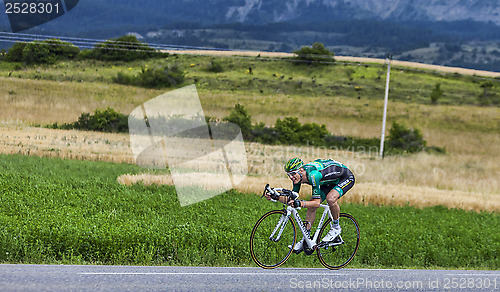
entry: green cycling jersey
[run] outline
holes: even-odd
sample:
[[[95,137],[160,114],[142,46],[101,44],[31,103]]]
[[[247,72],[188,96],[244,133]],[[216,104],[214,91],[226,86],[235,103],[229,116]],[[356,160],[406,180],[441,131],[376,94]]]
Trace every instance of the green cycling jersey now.
[[[324,200],[329,192],[334,189],[342,196],[346,192],[354,185],[354,176],[350,170],[346,166],[339,162],[332,159],[318,159],[314,161],[306,164],[302,166],[306,172],[307,181],[306,183],[312,186],[312,199],[319,199]],[[299,192],[302,183],[293,184],[293,191]]]

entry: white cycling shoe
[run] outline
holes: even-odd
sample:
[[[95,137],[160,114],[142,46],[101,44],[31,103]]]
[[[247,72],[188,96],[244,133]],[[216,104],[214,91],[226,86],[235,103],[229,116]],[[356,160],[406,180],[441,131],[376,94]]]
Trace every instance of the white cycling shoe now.
[[[340,225],[338,228],[331,228],[329,232],[327,234],[322,240],[324,242],[329,242],[333,241],[336,237],[340,235],[341,231]]]
[[[294,253],[298,254],[303,251],[304,242],[304,238],[301,239],[301,240],[294,245],[293,250]],[[290,248],[291,248],[291,245],[287,246]]]

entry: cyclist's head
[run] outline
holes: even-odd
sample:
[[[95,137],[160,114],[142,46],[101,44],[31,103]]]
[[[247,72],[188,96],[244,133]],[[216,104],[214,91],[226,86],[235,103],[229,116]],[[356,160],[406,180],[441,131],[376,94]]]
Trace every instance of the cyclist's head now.
[[[297,172],[303,165],[303,161],[299,158],[296,157],[296,158],[291,159],[285,164],[284,169],[286,173],[290,173]]]

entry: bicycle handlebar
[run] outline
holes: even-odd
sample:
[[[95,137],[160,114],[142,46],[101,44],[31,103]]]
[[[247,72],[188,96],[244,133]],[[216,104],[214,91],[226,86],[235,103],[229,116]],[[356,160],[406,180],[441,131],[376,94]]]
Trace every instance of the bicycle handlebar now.
[[[282,188],[271,188],[268,183],[267,185],[266,183],[263,194],[261,197],[263,197],[266,193],[267,192],[271,194],[272,201],[275,202],[278,200],[279,196],[285,196],[292,200],[298,199],[299,195],[299,194],[291,190],[286,189]]]

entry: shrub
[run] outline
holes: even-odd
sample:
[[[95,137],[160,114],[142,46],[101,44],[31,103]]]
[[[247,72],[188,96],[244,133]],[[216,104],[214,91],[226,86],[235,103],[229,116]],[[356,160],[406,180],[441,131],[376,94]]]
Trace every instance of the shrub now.
[[[88,113],[82,113],[77,122],[69,124],[65,124],[61,126],[58,126],[57,123],[52,126],[53,128],[72,129],[106,132],[114,133],[121,132],[128,132],[128,116],[117,112],[110,108],[103,110],[96,110],[94,114],[92,115]]]
[[[76,58],[80,51],[79,48],[68,42],[64,42],[59,40],[60,39],[49,39],[41,43],[46,45],[51,53],[52,54],[56,56],[56,59],[71,59]]]
[[[279,136],[279,142],[282,144],[297,144],[301,142],[299,138],[299,133],[301,129],[301,125],[297,118],[287,117],[282,120],[278,118],[275,124],[275,128]]]
[[[215,61],[211,61],[209,66],[205,69],[209,72],[219,73],[224,71],[224,69],[220,63]]]
[[[30,43],[25,46],[23,53],[23,61],[29,64],[37,63],[38,64],[44,63],[47,64],[52,64],[56,62],[56,56],[51,53],[48,46],[44,45],[40,43]]]
[[[335,136],[329,133],[325,125],[321,125],[314,123],[301,124],[297,118],[293,117],[287,117],[277,120],[274,127],[268,127],[262,122],[252,125],[250,116],[243,105],[237,104],[232,111],[229,116],[224,118],[224,121],[230,122],[240,126],[244,139],[248,142],[255,142],[274,145],[279,144],[286,145],[315,146],[328,147],[331,149],[343,149],[349,151],[362,151],[366,152],[377,151],[380,144],[380,139],[376,138],[366,139],[341,136]]]
[[[309,123],[302,125],[298,120],[298,118],[291,117],[287,117],[282,120],[278,119],[275,124],[275,129],[279,135],[279,139],[280,143],[285,144],[296,144],[317,145],[324,144],[324,138],[328,133],[325,125],[319,125],[315,123]]]
[[[350,67],[349,67],[345,69],[345,73],[347,78],[348,78],[350,82],[351,81],[355,78],[353,76],[356,72],[356,70]]]
[[[494,86],[493,82],[491,81],[485,81],[487,82],[483,82],[480,86],[481,87],[483,91],[481,95],[478,96],[478,98],[480,105],[485,106],[491,105],[490,104],[491,102],[490,93],[489,93]]]
[[[443,96],[443,91],[440,86],[442,85],[439,83],[437,83],[431,93],[431,100],[432,104],[437,104],[438,100]]]
[[[43,41],[36,41],[28,43],[18,43],[14,44],[7,54],[7,58],[9,61],[22,62],[29,64],[43,64],[41,63],[50,64],[57,62],[55,61],[66,59],[74,59],[79,53],[79,48],[68,42],[64,42],[57,39],[50,39]]]
[[[310,47],[306,46],[297,51],[294,51],[295,54],[297,54],[297,59],[302,61],[313,62],[317,64],[322,64],[319,62],[333,62],[335,61],[334,57],[334,53],[327,49],[322,43],[316,42]]]
[[[116,83],[126,85],[133,85],[134,83],[134,76],[129,75],[118,71],[117,76],[112,80]]]
[[[175,86],[184,82],[185,76],[184,72],[176,64],[171,66],[166,66],[162,68],[155,68],[151,69],[149,68],[143,67],[140,73],[136,76],[132,76],[121,72],[117,73],[117,76],[112,80],[116,83],[127,85],[134,85],[146,87],[150,88],[169,87]]]
[[[412,153],[419,152],[425,149],[426,143],[421,133],[418,129],[409,129],[404,125],[393,122],[391,129],[389,131],[388,141],[389,147],[389,152],[403,152]]]
[[[170,66],[166,66],[162,68],[152,68],[154,69],[143,68],[141,72],[138,77],[139,79],[139,85],[152,88],[155,87],[170,87],[175,86],[184,82],[184,73],[177,64]]]
[[[108,40],[102,43],[96,45],[94,49],[83,54],[84,57],[94,59],[106,61],[123,61],[127,62],[139,59],[145,59],[153,57],[157,54],[154,49],[150,48],[148,45],[138,41],[136,37],[132,35],[127,35],[114,39]]]
[[[237,125],[241,128],[242,135],[244,139],[249,139],[251,136],[252,126],[251,117],[246,110],[241,104],[236,104],[229,116],[224,118],[223,120],[227,122],[233,123]]]
[[[306,142],[306,144],[311,145],[320,145],[324,144],[324,138],[329,134],[327,130],[325,125],[320,125],[316,123],[305,123],[300,129],[299,134],[299,138],[301,142],[302,143]]]
[[[26,45],[26,43],[16,43],[8,50],[6,58],[8,60],[6,61],[17,62],[22,62],[23,60],[23,51]]]
[[[264,123],[262,122],[260,123],[255,125],[252,130],[252,135],[255,141],[259,143],[268,144],[277,144],[279,140],[279,134],[275,128],[271,127],[266,127]]]

